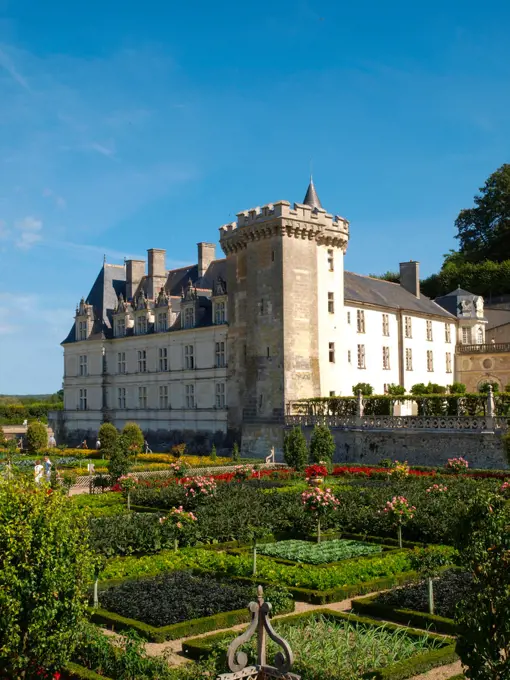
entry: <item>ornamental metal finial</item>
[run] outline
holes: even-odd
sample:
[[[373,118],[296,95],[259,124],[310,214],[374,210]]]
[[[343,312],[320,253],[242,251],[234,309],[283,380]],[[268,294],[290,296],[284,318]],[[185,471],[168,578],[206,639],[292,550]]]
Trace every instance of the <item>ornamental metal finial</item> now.
[[[281,680],[300,680],[301,677],[289,672],[294,660],[292,651],[289,645],[283,638],[279,637],[270,624],[269,617],[272,608],[270,603],[264,601],[263,588],[259,585],[257,589],[257,601],[249,604],[248,609],[251,614],[251,624],[245,632],[233,640],[228,649],[227,655],[228,665],[231,672],[219,675],[217,680],[269,680],[269,678],[277,678]],[[257,660],[255,665],[248,666],[248,655],[243,651],[238,651],[240,647],[251,639],[256,631],[257,637]],[[281,647],[283,651],[278,651],[274,659],[274,666],[266,665],[266,633],[276,644]]]

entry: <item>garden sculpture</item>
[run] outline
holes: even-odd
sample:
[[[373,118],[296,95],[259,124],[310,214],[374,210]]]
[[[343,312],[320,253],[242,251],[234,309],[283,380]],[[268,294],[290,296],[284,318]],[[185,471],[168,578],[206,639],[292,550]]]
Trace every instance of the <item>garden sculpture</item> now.
[[[264,600],[262,586],[258,586],[257,593],[257,602],[251,602],[248,608],[251,614],[251,622],[249,627],[244,633],[233,640],[228,649],[227,655],[228,665],[231,672],[219,675],[217,680],[268,680],[272,678],[277,678],[281,680],[301,680],[299,676],[290,672],[293,662],[293,654],[289,644],[276,633],[272,627],[269,618],[272,606]],[[256,632],[257,638],[257,661],[255,665],[248,665],[248,655],[242,651],[237,651],[241,646],[249,641]],[[266,664],[266,635],[284,650],[276,653],[273,666]]]

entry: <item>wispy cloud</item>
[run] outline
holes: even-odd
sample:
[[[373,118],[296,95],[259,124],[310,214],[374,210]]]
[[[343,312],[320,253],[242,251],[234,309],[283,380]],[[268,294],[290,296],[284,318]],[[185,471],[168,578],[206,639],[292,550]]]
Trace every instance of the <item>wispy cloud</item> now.
[[[28,216],[21,220],[18,220],[15,224],[16,229],[20,232],[19,236],[15,242],[16,246],[21,249],[26,250],[30,248],[37,243],[42,240],[42,236],[39,232],[42,230],[43,224],[41,220]]]
[[[116,152],[115,148],[111,148],[99,143],[95,142],[93,142],[90,146],[90,148],[94,150],[100,154],[109,157],[114,156]]]
[[[27,90],[30,91],[29,85],[27,81],[19,72],[15,66],[11,58],[7,53],[7,52],[0,48],[0,67],[4,69],[11,77],[15,81],[22,87]]]
[[[67,204],[65,199],[61,196],[57,194],[52,190],[48,188],[45,188],[42,193],[44,198],[52,199],[57,208],[61,209],[65,208]]]

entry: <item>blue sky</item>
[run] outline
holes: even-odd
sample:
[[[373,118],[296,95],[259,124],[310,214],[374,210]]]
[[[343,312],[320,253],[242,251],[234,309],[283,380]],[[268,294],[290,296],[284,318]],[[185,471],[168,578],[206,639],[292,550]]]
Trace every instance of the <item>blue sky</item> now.
[[[280,199],[302,201],[312,163],[315,182],[324,207],[351,220],[351,235],[345,267],[364,274],[395,269],[402,259],[420,259],[423,276],[438,270],[444,253],[455,246],[453,221],[460,208],[471,206],[473,194],[491,172],[509,159],[510,79],[510,5],[503,1],[351,2],[287,0],[247,2],[192,0],[180,3],[149,0],[81,0],[0,0],[0,393],[52,392],[62,386],[62,351],[59,344],[70,328],[77,299],[87,294],[106,254],[108,262],[122,262],[123,256],[143,256],[148,247],[167,248],[168,267],[196,261],[196,242],[217,240],[219,226],[233,219],[236,212]]]

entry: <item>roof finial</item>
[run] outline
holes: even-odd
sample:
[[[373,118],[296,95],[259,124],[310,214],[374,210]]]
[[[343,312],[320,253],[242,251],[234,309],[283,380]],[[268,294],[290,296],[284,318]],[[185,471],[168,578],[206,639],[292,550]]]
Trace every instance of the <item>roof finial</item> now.
[[[317,209],[322,209],[322,206],[314,185],[312,174],[310,174],[310,181],[303,203],[304,204]]]
[[[103,260],[103,264],[106,264],[106,254],[104,254]]]

